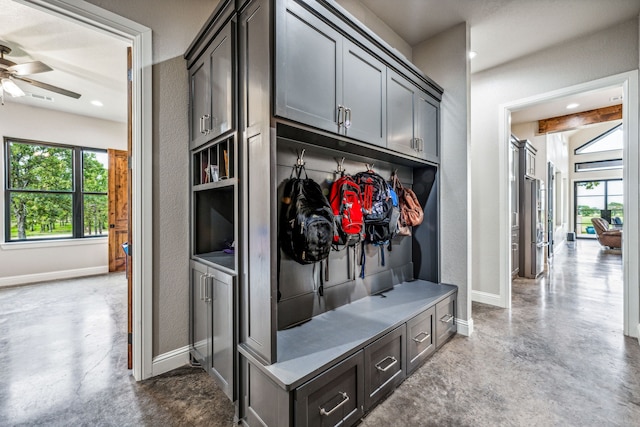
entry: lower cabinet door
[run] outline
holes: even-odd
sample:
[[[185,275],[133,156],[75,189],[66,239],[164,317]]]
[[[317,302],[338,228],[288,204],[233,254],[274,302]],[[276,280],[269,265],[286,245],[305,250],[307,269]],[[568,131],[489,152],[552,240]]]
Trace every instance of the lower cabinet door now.
[[[435,314],[435,307],[431,307],[407,322],[407,375],[411,374],[420,364],[436,350],[434,328]]]
[[[191,260],[190,265],[191,274],[190,287],[190,351],[193,358],[209,373],[211,369],[211,355],[212,351],[211,328],[211,306],[208,301],[207,297],[210,291],[209,284],[207,280],[207,267]]]
[[[377,340],[364,349],[365,362],[365,412],[371,408],[381,399],[394,390],[397,386],[405,377],[406,348],[405,339],[406,333],[404,324]]]
[[[295,426],[299,427],[310,426],[338,426],[344,427],[352,425],[363,416],[364,392],[364,363],[363,350],[359,352],[313,379],[299,387],[295,391]]]
[[[454,335],[457,331],[456,318],[455,320],[456,312],[456,296],[455,294],[448,297],[442,301],[436,304],[436,347],[438,348],[447,341],[447,339]]]

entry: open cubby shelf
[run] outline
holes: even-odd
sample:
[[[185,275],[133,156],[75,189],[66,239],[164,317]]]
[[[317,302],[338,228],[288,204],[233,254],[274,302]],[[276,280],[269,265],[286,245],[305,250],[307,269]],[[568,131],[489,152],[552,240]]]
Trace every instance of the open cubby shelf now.
[[[193,183],[194,187],[201,185],[226,181],[235,177],[234,162],[234,142],[233,135],[227,138],[213,143],[193,153]]]

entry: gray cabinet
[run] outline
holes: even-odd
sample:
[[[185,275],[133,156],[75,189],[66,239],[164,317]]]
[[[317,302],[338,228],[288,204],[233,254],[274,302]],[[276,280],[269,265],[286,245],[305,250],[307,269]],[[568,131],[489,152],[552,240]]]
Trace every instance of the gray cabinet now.
[[[435,307],[431,307],[407,322],[407,366],[406,371],[408,376],[425,360],[436,350],[434,329],[435,313]]]
[[[230,20],[220,31],[197,61],[190,68],[189,74],[190,86],[190,147],[194,148],[221,135],[235,127],[234,103],[235,49],[235,22]]]
[[[456,317],[456,295],[451,295],[437,304],[435,308],[436,320],[436,348],[440,347],[451,337],[457,332]]]
[[[363,350],[359,352],[310,381],[297,388],[295,392],[295,426],[299,427],[328,426],[349,426],[358,421],[363,416],[364,394],[364,364]]]
[[[234,393],[234,362],[235,344],[233,327],[234,277],[198,262],[191,261],[190,311],[191,317],[190,349],[192,357],[200,363],[204,369],[214,377],[221,388],[229,398],[233,399]]]
[[[276,48],[276,114],[301,123],[384,147],[386,138],[386,91],[386,66],[379,61],[293,1],[289,1],[285,10],[279,11],[280,20]]]
[[[365,411],[369,410],[379,401],[397,387],[405,379],[406,347],[405,342],[406,332],[406,328],[404,324],[372,343],[364,349],[365,362]]]
[[[339,132],[338,115],[338,108],[342,94],[342,79],[339,73],[342,69],[342,52],[343,36],[299,5],[293,2],[288,2],[287,7],[277,11],[277,18],[281,19],[277,23],[278,29],[276,36],[276,114],[314,127],[332,132]]]
[[[388,69],[387,82],[387,147],[401,153],[432,161],[437,162],[439,157],[439,105],[432,97],[402,76]]]

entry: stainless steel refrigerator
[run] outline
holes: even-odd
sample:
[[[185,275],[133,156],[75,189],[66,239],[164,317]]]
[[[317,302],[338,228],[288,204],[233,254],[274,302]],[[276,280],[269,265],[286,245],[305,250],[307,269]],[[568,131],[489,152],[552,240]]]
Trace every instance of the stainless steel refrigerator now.
[[[524,203],[521,215],[521,228],[522,232],[521,247],[524,249],[522,254],[521,263],[523,267],[521,276],[528,278],[536,278],[543,272],[544,266],[544,214],[543,210],[541,180],[526,177],[525,181],[523,199]]]

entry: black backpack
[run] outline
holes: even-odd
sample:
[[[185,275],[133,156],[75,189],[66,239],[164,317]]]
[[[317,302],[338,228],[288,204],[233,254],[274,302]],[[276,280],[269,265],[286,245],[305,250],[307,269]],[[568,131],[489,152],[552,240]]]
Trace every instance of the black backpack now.
[[[362,198],[362,205],[365,228],[365,239],[368,243],[379,244],[383,244],[389,242],[393,235],[395,228],[391,226],[392,215],[394,214],[394,207],[389,185],[385,179],[371,169],[364,172],[360,172],[354,176],[355,181],[359,184]]]
[[[330,205],[323,193],[321,187],[313,180],[308,178],[305,170],[305,178],[299,177],[304,167],[295,167],[296,176],[291,175],[284,188],[280,216],[279,232],[280,246],[285,253],[300,264],[311,264],[323,260],[328,257],[331,249],[334,232],[334,216]]]

